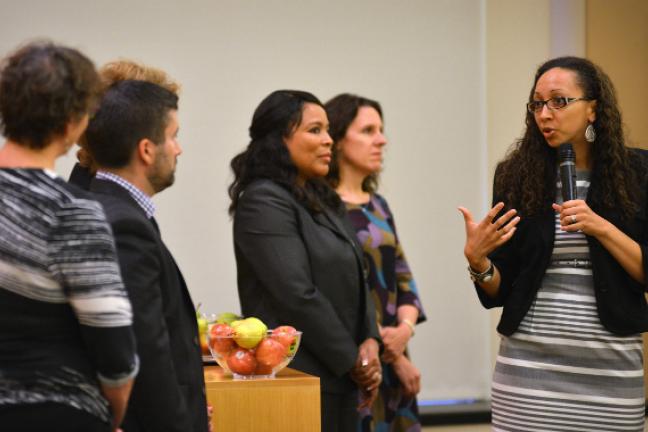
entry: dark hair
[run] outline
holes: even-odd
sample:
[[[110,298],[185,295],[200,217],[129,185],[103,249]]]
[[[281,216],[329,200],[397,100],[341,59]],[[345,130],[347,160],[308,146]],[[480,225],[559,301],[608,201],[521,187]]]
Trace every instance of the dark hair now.
[[[136,80],[124,80],[116,83],[106,90],[95,115],[90,121],[86,132],[87,148],[93,158],[100,167],[115,168],[121,168],[127,166],[135,150],[142,139],[149,139],[157,144],[163,143],[165,130],[168,123],[168,112],[178,108],[178,98],[176,94],[158,85],[149,82]]]
[[[249,132],[251,140],[246,149],[233,158],[230,164],[235,178],[228,188],[228,192],[231,202],[229,209],[230,215],[235,212],[241,194],[249,184],[258,179],[271,179],[288,190],[303,204],[309,209],[316,212],[322,211],[325,206],[338,211],[341,203],[337,195],[323,179],[315,178],[308,179],[303,186],[297,183],[298,171],[291,158],[284,140],[289,137],[301,122],[304,105],[308,103],[322,106],[321,102],[311,93],[293,90],[276,90],[266,97],[255,110]]]
[[[638,191],[634,167],[625,144],[622,122],[614,87],[608,76],[596,65],[587,59],[576,57],[559,57],[546,62],[539,67],[535,75],[534,84],[528,97],[531,102],[539,78],[550,69],[559,68],[570,70],[576,74],[578,84],[584,92],[583,98],[596,101],[595,110],[596,118],[593,124],[596,131],[596,141],[592,143],[591,151],[593,163],[591,173],[592,187],[596,187],[600,194],[595,204],[606,209],[619,208],[626,219],[631,216],[636,209],[636,204],[633,198]],[[532,215],[542,212],[555,200],[557,168],[557,155],[556,150],[548,146],[535,120],[534,116],[526,110],[526,129],[523,136],[517,140],[498,167],[494,187],[494,194],[504,201],[508,207],[513,207],[523,214]]]
[[[361,107],[369,107],[374,108],[383,120],[383,113],[380,104],[376,101],[363,97],[347,93],[343,93],[334,97],[324,105],[330,124],[329,133],[334,142],[332,150],[332,158],[327,179],[333,188],[337,187],[339,183],[339,159],[338,143],[345,137],[349,127],[356,117]],[[363,191],[371,193],[375,192],[378,187],[379,173],[372,173],[363,180],[362,185]]]
[[[117,82],[125,80],[137,80],[150,82],[158,85],[178,95],[180,89],[180,84],[175,81],[162,70],[141,64],[131,60],[125,59],[110,62],[102,66],[98,71],[101,82],[101,88],[100,93],[102,93]],[[77,153],[77,157],[81,166],[87,168],[93,175],[96,171],[96,164],[87,150],[87,146],[85,134],[82,134],[78,143],[80,148]]]
[[[0,74],[0,123],[2,135],[19,144],[35,149],[41,149],[47,146],[52,139],[65,133],[67,124],[71,121],[77,121],[94,108],[99,87],[99,78],[92,62],[77,50],[47,42],[34,42],[19,49],[4,60]]]

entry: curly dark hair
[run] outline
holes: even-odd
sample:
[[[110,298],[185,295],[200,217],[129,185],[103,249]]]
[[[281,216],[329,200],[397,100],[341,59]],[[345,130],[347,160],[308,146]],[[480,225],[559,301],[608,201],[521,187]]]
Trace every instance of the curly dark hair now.
[[[339,163],[338,144],[345,136],[349,127],[357,115],[360,107],[370,107],[375,109],[379,114],[382,121],[383,119],[383,114],[381,106],[377,101],[356,95],[347,93],[343,93],[336,96],[330,100],[324,105],[330,124],[329,133],[334,142],[332,150],[332,158],[327,179],[330,185],[335,189],[338,185],[340,180]],[[379,173],[372,173],[363,180],[362,185],[363,192],[373,193],[378,189]]]
[[[606,209],[619,208],[626,219],[636,211],[636,204],[633,199],[639,191],[636,180],[636,167],[625,144],[621,115],[618,107],[615,89],[609,77],[596,65],[587,59],[576,57],[559,57],[546,62],[538,68],[529,97],[531,102],[539,78],[550,69],[561,68],[575,72],[578,84],[583,90],[585,99],[596,101],[595,112],[597,116],[593,125],[596,131],[596,141],[592,143],[591,152],[593,164],[591,171],[592,184],[600,193],[595,205]],[[510,148],[504,160],[498,165],[494,185],[494,195],[505,202],[508,208],[515,208],[523,215],[529,216],[539,214],[547,209],[555,199],[557,175],[557,151],[547,144],[532,114],[526,111],[526,129],[523,136]]]
[[[249,130],[251,140],[246,149],[234,157],[230,164],[235,178],[227,190],[231,201],[229,211],[230,215],[234,215],[241,194],[249,184],[258,179],[271,179],[291,192],[296,199],[312,212],[320,212],[326,207],[340,212],[341,202],[335,191],[331,189],[324,179],[310,178],[301,186],[297,181],[298,171],[290,156],[285,141],[301,123],[304,104],[311,103],[323,107],[322,103],[311,93],[293,90],[276,90],[266,97],[255,110]]]
[[[19,49],[4,60],[0,74],[0,127],[3,135],[19,144],[35,149],[41,149],[47,146],[52,139],[65,133],[67,124],[71,121],[78,121],[95,106],[100,80],[92,62],[77,50],[47,42],[34,42]]]

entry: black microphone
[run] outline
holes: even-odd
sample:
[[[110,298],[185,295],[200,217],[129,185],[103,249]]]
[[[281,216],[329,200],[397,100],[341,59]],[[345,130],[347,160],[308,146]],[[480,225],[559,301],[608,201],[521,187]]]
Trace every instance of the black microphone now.
[[[571,143],[564,143],[559,146],[559,165],[562,197],[564,202],[575,199],[577,198],[576,187],[576,177],[575,154]]]

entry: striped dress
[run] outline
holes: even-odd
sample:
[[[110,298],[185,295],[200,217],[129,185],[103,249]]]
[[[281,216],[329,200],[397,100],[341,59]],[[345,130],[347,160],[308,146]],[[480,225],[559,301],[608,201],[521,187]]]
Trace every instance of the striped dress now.
[[[603,327],[598,316],[587,240],[583,232],[567,233],[560,230],[559,216],[556,216],[554,250],[536,298],[516,332],[508,337],[502,337],[492,384],[492,423],[494,431],[644,431],[644,403],[642,339],[640,334],[622,337],[612,334]],[[589,185],[589,172],[577,172],[577,191],[579,199],[585,199]],[[557,191],[560,197],[560,183]]]

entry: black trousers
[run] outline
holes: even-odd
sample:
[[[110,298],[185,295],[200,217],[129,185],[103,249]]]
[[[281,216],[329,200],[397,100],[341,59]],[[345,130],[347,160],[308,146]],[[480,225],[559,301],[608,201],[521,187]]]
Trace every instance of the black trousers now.
[[[321,418],[322,432],[355,432],[358,430],[359,416],[357,408],[359,402],[357,390],[349,393],[337,394],[321,392]]]
[[[58,403],[48,402],[44,403],[15,405],[0,405],[0,430],[4,432],[41,432],[45,431],[52,432],[111,432],[110,424],[104,422],[96,416],[70,406]]]

